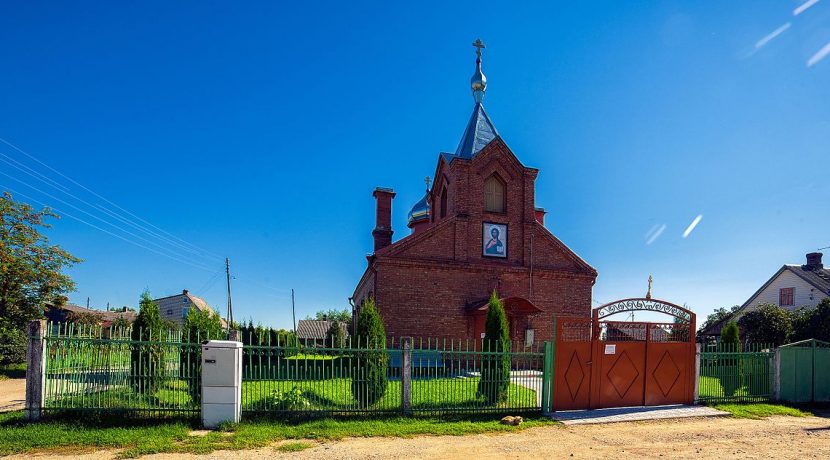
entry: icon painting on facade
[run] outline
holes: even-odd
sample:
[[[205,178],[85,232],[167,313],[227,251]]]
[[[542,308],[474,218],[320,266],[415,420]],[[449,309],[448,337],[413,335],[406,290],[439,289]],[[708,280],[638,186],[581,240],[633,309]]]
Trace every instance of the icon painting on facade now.
[[[484,222],[483,225],[483,255],[490,257],[499,257],[506,258],[507,254],[507,224],[500,224]]]

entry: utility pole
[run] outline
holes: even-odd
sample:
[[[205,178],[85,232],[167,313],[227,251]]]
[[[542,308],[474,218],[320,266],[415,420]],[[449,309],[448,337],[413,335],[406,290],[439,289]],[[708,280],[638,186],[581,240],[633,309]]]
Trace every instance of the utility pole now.
[[[90,299],[91,298],[87,297],[86,305],[86,309],[89,309],[90,307]]]
[[[295,334],[296,334],[296,326],[295,307],[294,294],[294,290],[292,287],[291,291],[292,309],[292,314],[293,326]]]
[[[227,323],[227,327],[229,331],[232,328],[233,318],[233,312],[232,303],[231,290],[230,279],[229,258],[226,257],[226,269],[227,291],[228,300],[227,303],[227,317],[226,315]]]

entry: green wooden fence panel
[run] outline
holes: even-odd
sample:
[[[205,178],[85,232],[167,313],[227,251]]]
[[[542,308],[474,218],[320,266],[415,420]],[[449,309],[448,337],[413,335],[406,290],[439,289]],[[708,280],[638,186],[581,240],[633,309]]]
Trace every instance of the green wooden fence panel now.
[[[830,402],[830,348],[826,347],[815,347],[814,352],[815,365],[814,368],[814,402]]]
[[[808,402],[812,400],[813,376],[813,352],[812,348],[802,347],[781,347],[780,352],[780,399],[789,402]]]

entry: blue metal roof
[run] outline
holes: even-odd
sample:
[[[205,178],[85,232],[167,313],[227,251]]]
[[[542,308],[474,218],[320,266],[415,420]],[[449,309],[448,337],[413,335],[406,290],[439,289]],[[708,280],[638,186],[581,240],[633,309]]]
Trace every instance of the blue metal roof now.
[[[408,226],[410,226],[414,223],[430,219],[429,218],[430,212],[430,208],[428,200],[428,192],[422,199],[415,204],[408,214]]]
[[[472,115],[465,130],[461,140],[454,154],[444,153],[442,154],[449,163],[455,158],[471,159],[472,158],[498,136],[496,129],[486,113],[481,102],[476,102]]]

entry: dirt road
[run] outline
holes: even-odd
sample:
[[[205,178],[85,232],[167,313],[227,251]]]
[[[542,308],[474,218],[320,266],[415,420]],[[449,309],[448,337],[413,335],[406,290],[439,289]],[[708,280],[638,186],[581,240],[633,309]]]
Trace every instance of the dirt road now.
[[[456,437],[420,437],[409,439],[385,438],[352,438],[337,442],[321,443],[312,448],[296,453],[279,453],[274,446],[250,451],[220,451],[205,456],[165,454],[143,457],[147,459],[267,459],[278,457],[305,459],[360,459],[364,458],[393,459],[471,458],[475,459],[532,458],[693,458],[697,459],[756,458],[799,459],[830,458],[830,419],[815,417],[774,417],[764,420],[746,420],[719,417],[713,418],[621,423],[603,425],[557,426],[537,428],[515,433]],[[69,460],[114,458],[116,451],[60,457]]]
[[[7,379],[5,380],[0,380],[0,412],[22,409],[24,407],[25,399],[25,379]]]

